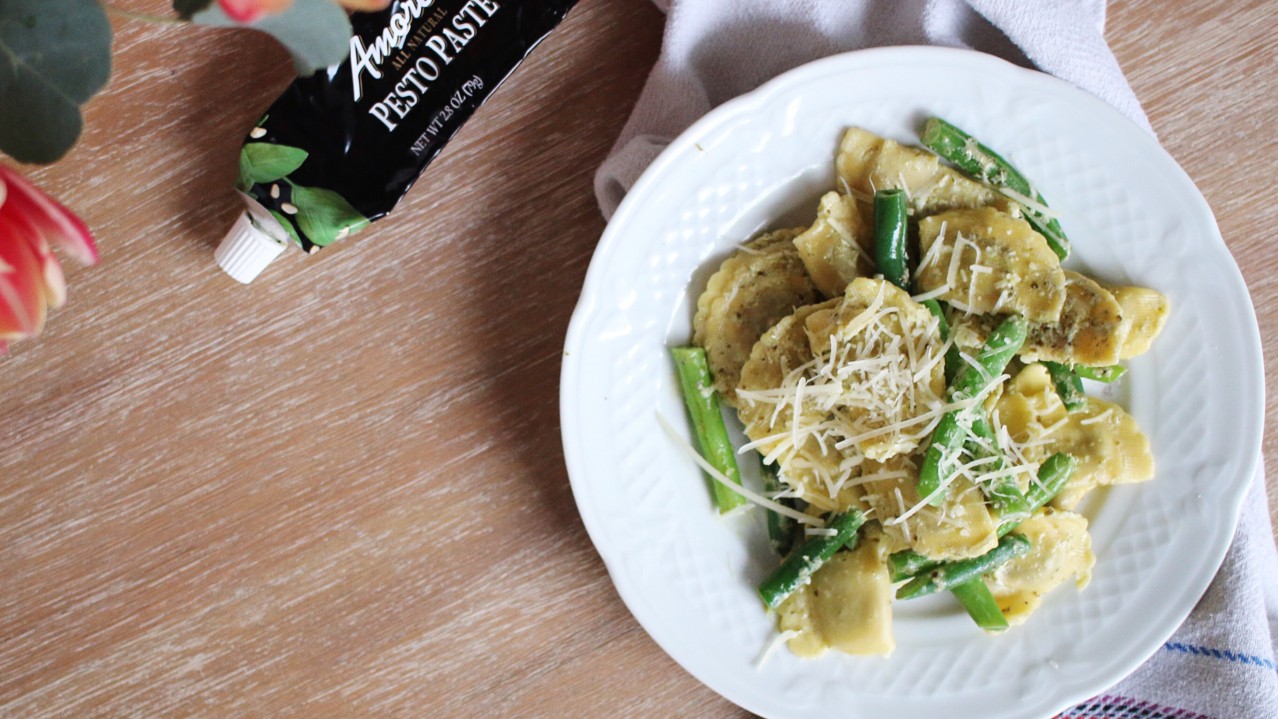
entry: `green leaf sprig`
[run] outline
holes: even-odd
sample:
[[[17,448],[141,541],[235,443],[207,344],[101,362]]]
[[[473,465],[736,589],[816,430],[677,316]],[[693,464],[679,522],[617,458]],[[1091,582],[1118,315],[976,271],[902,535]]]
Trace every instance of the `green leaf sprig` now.
[[[288,177],[305,162],[309,154],[301,148],[264,142],[248,142],[242,147],[236,188],[248,193],[254,184],[263,185],[282,181],[290,187],[287,210],[291,217],[276,210],[270,211],[300,246],[305,246],[295,227],[294,222],[311,244],[322,247],[363,229],[370,221],[337,192],[328,189],[298,184]]]
[[[51,163],[61,158],[78,141],[83,124],[80,108],[106,84],[110,74],[112,32],[105,10],[95,0],[4,0],[0,5],[0,149],[22,163]]]
[[[108,18],[108,10],[124,18],[223,27],[245,27],[269,33],[289,49],[299,74],[308,75],[346,59],[352,27],[346,12],[334,0],[295,0],[286,11],[264,17],[246,26],[233,22],[213,0],[172,0],[177,18],[165,18],[120,10],[97,0],[0,0],[0,150],[20,162],[48,164],[61,159],[79,139],[83,126],[81,107],[105,86],[111,73],[112,28]]]
[[[302,165],[308,156],[308,152],[300,148],[263,142],[248,142],[242,148],[236,185],[237,189],[247,192],[253,184],[275,182],[289,175]]]

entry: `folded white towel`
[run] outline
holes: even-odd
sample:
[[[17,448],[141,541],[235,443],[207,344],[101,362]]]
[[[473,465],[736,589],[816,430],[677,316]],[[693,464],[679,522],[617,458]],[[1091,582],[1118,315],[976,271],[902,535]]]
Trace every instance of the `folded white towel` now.
[[[1105,0],[1055,0],[1051,3],[1005,0],[721,0],[657,1],[669,13],[662,53],[619,140],[596,176],[596,193],[605,216],[611,216],[627,190],[667,143],[710,109],[752,89],[782,72],[818,58],[865,47],[927,44],[977,49],[1052,74],[1102,97],[1148,130],[1149,124],[1104,39]]]
[[[787,70],[818,58],[865,47],[928,44],[972,48],[1053,74],[1097,95],[1153,133],[1104,38],[1105,0],[1054,0],[1050,3],[1009,0],[655,0],[668,15],[662,53],[619,140],[595,177],[595,189],[602,212],[609,217],[641,173],[671,140],[709,110]],[[1278,560],[1269,519],[1262,470],[1254,480],[1233,544],[1215,580],[1184,625],[1149,661],[1105,694],[1062,713],[1062,719],[1273,719],[1278,713]]]

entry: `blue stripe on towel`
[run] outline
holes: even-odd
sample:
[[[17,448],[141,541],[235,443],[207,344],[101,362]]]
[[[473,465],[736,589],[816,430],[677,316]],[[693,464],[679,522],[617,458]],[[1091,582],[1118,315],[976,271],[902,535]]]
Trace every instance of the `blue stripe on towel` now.
[[[1278,671],[1278,666],[1271,660],[1258,656],[1240,653],[1225,649],[1218,649],[1176,642],[1168,642],[1164,645],[1164,649],[1186,654],[1210,657],[1231,662],[1261,667],[1273,671]]]
[[[1057,715],[1056,719],[1212,719],[1183,709],[1160,706],[1130,698],[1103,694]]]

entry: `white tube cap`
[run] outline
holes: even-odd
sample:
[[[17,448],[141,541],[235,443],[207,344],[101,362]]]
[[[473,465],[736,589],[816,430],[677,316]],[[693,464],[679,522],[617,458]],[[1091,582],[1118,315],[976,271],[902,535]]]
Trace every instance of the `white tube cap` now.
[[[227,274],[240,283],[248,284],[260,274],[287,246],[287,242],[266,233],[255,224],[247,209],[239,216],[231,229],[218,246],[214,256],[217,263]]]

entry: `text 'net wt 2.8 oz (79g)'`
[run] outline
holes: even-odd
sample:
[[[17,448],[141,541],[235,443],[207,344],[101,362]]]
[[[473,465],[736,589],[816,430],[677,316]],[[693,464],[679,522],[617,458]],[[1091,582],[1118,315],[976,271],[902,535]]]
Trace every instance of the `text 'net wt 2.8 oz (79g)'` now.
[[[348,60],[293,82],[249,132],[242,148],[236,185],[248,205],[215,253],[218,264],[234,279],[248,284],[292,242],[309,253],[355,233],[390,212],[425,168],[463,124],[574,5],[576,0],[401,0],[378,12],[353,14]]]

